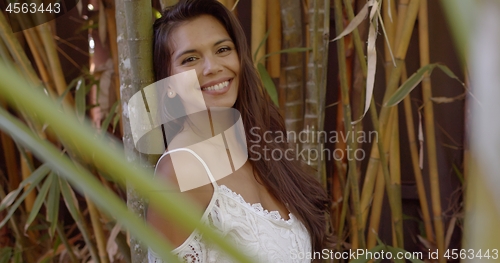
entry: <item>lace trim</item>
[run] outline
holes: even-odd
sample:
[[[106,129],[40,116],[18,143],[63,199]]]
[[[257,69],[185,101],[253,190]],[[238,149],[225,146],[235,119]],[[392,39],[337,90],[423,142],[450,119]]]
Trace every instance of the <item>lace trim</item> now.
[[[269,211],[263,208],[262,203],[257,203],[251,204],[245,201],[241,195],[236,193],[224,185],[219,185],[219,187],[224,194],[229,197],[236,201],[245,207],[253,211],[257,214],[267,219],[285,223],[289,225],[293,225],[294,219],[292,212],[288,214],[289,218],[288,220],[283,219],[278,211]]]

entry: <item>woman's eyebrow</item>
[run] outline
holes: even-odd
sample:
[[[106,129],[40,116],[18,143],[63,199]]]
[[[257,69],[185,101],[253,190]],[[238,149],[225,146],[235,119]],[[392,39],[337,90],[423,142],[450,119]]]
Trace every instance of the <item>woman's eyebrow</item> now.
[[[197,51],[194,49],[190,49],[192,50],[186,50],[182,52],[175,57],[175,60],[179,59],[182,55],[189,53],[194,53]]]
[[[232,41],[230,38],[225,38],[227,39],[223,39],[218,41],[213,45],[215,46],[227,41],[233,42]]]

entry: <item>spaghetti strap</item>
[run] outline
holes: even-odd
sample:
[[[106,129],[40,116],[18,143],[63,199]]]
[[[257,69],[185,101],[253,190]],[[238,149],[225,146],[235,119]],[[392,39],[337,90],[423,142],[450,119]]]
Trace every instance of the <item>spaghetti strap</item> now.
[[[158,159],[157,164],[161,161],[161,159],[171,153],[183,151],[191,153],[194,157],[199,160],[205,169],[208,175],[211,182],[215,189],[219,188],[218,187],[218,184],[217,184],[215,179],[208,166],[202,158],[192,150],[187,148],[179,148],[177,149],[171,150],[166,152]],[[156,164],[155,171],[155,175],[156,173],[156,169],[157,165]]]

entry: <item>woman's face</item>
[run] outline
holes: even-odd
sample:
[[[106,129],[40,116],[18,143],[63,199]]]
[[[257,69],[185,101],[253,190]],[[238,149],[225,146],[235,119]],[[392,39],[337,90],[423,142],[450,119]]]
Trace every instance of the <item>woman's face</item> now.
[[[194,69],[196,72],[201,89],[194,89],[179,87],[173,89],[181,98],[185,107],[190,107],[186,104],[194,100],[199,101],[199,94],[200,92],[207,107],[224,107],[229,108],[233,106],[237,98],[240,68],[239,58],[233,41],[224,27],[217,19],[209,15],[203,15],[182,24],[173,30],[170,38],[171,52],[171,65],[172,75]]]

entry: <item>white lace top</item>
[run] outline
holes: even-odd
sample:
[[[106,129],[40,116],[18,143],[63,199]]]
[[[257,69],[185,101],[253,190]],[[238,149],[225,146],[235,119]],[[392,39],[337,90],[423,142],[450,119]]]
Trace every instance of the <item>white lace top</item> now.
[[[196,153],[189,149],[179,148],[165,153],[158,162],[166,155],[175,151],[187,151],[191,153],[203,164],[214,187],[214,192],[212,198],[201,219],[202,222],[210,226],[219,232],[256,262],[263,263],[295,263],[310,262],[310,260],[300,256],[306,254],[311,251],[311,242],[309,234],[304,225],[290,212],[288,220],[282,219],[278,211],[266,211],[260,203],[254,204],[247,203],[242,196],[234,192],[224,185],[217,184],[206,164]],[[196,229],[181,245],[172,251],[182,262],[217,263],[233,262],[230,257],[215,247],[215,245],[205,241],[202,235]],[[150,249],[148,255],[149,263],[165,263]]]

